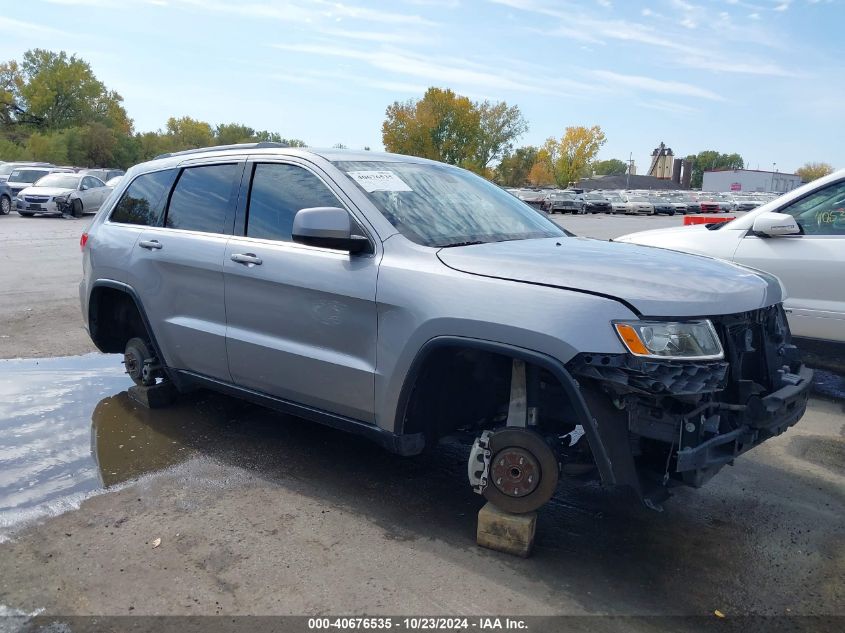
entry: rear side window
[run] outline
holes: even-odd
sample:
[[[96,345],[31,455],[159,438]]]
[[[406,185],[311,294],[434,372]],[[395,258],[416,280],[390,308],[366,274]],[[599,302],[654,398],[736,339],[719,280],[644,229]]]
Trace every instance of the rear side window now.
[[[130,185],[110,215],[110,220],[114,222],[139,225],[156,226],[161,226],[164,208],[167,195],[177,174],[175,169],[144,174],[136,178]]]
[[[320,207],[337,207],[342,206],[334,195],[318,177],[300,166],[268,163],[255,165],[250,194],[246,235],[251,237],[283,241],[291,241],[291,233],[294,216],[301,208]]]
[[[239,166],[235,164],[224,164],[193,167],[184,169],[175,187],[167,209],[165,227],[214,233],[225,233],[226,219],[231,203],[233,185]]]

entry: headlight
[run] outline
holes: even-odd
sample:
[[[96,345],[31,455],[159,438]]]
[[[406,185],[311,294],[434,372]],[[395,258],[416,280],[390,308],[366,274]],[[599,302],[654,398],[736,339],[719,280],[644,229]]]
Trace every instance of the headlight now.
[[[709,319],[684,322],[636,321],[613,322],[614,327],[628,350],[636,356],[679,360],[684,359],[710,360],[724,358],[723,348],[712,323]]]

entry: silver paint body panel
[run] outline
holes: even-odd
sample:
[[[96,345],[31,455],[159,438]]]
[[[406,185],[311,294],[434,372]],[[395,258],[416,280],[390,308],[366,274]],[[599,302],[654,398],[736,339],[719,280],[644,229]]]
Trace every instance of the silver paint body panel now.
[[[252,149],[203,154],[201,162],[229,159],[291,162],[308,168],[330,187],[372,240],[374,254],[357,255],[286,242],[260,240],[237,235],[218,235],[114,224],[105,219],[135,176],[148,171],[196,163],[193,156],[172,156],[131,168],[92,223],[83,259],[84,275],[80,293],[84,317],[94,283],[110,279],[128,284],[138,296],[168,365],[395,431],[402,427],[397,413],[404,382],[421,348],[434,338],[447,336],[495,342],[538,352],[565,363],[579,352],[624,353],[610,322],[646,315],[679,318],[746,311],[781,301],[779,286],[747,269],[711,259],[635,246],[572,238],[514,241],[444,249],[419,246],[400,234],[332,160],[429,162],[422,159],[385,154],[289,149]],[[248,252],[262,259],[260,266],[233,262],[230,256]],[[164,248],[151,251],[139,248],[138,241],[158,239]],[[248,181],[244,179],[238,199],[238,218],[243,211]]]

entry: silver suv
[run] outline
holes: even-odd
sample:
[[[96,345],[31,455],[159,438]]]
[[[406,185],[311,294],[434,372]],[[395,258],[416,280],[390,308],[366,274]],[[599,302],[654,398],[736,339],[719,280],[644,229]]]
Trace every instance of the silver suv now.
[[[800,364],[783,314],[781,284],[772,276],[711,258],[574,237],[509,193],[462,169],[418,158],[367,152],[291,149],[272,144],[252,144],[168,154],[129,170],[83,236],[84,278],[80,286],[81,309],[92,339],[102,352],[124,353],[128,374],[139,384],[169,383],[181,392],[201,387],[217,390],[370,438],[392,452],[413,456],[448,435],[465,437],[470,445],[468,471],[472,488],[508,512],[531,512],[552,497],[561,474],[632,487],[648,504],[660,501],[674,484],[698,486],[741,453],[795,424],[804,414],[812,373]]]

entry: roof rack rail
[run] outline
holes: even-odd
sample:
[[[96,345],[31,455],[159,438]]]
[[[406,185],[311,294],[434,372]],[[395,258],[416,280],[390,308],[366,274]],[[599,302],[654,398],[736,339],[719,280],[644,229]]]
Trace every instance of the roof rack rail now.
[[[290,148],[289,144],[285,143],[266,141],[260,142],[223,145],[185,150],[161,154],[154,157],[153,160],[156,160],[169,157],[195,154],[222,150],[241,149],[287,148]]]

